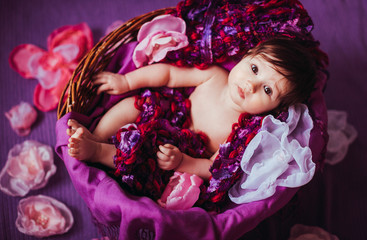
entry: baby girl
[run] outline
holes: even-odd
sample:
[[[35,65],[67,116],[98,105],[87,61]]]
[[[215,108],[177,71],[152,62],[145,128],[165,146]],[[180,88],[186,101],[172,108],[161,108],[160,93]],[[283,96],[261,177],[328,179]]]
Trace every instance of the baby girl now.
[[[164,170],[172,170],[194,174],[205,180],[209,179],[211,175],[209,169],[218,153],[219,145],[225,142],[232,130],[232,125],[238,122],[241,113],[247,113],[253,115],[273,114],[285,110],[292,104],[305,101],[313,89],[316,79],[316,69],[314,61],[310,53],[293,39],[275,38],[263,42],[249,51],[243,58],[230,72],[218,66],[212,66],[204,70],[193,68],[181,68],[166,64],[159,63],[143,67],[123,75],[107,72],[103,72],[95,76],[93,83],[98,89],[98,93],[121,94],[134,90],[148,87],[152,88],[166,86],[171,88],[196,87],[189,97],[191,103],[190,114],[191,119],[189,129],[195,132],[204,133],[207,137],[206,147],[210,157],[206,158],[196,158],[180,151],[178,147],[171,144],[160,145],[156,155],[157,165]],[[69,155],[79,160],[101,163],[115,169],[114,158],[116,151],[115,145],[108,143],[108,139],[112,136],[124,125],[135,122],[141,112],[135,105],[135,97],[128,97],[119,102],[104,115],[92,133],[75,120],[69,120],[67,133],[70,137],[68,146],[69,150]]]

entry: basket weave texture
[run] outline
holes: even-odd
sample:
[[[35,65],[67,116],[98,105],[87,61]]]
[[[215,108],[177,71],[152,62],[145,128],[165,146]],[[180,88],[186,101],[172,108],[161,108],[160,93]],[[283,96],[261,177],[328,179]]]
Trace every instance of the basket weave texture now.
[[[165,8],[156,10],[133,18],[123,24],[117,29],[113,31],[99,41],[89,53],[80,61],[71,78],[66,85],[61,95],[57,111],[57,117],[59,119],[66,114],[73,111],[78,113],[85,114],[96,96],[96,89],[92,84],[92,77],[105,69],[111,60],[119,46],[136,40],[137,34],[141,26],[155,17],[165,13],[174,8]]]

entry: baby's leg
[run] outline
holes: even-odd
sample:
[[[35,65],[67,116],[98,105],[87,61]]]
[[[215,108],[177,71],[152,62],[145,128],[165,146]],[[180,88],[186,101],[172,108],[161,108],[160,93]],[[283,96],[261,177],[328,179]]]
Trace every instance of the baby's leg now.
[[[69,149],[68,152],[70,156],[75,158],[79,160],[86,160],[92,162],[97,162],[105,165],[111,168],[114,168],[113,158],[116,150],[114,145],[110,144],[102,143],[90,138],[91,134],[86,128],[79,127],[69,139],[69,143],[68,145]]]
[[[130,97],[122,100],[107,111],[101,119],[92,134],[98,138],[98,139],[102,139],[104,142],[116,133],[120,128],[129,123],[135,122],[139,115],[140,111],[134,107],[135,101],[135,97]]]

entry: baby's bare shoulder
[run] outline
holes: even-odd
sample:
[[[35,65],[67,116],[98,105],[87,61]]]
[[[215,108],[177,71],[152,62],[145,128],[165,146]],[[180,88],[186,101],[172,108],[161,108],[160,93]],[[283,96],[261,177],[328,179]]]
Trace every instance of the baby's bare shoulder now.
[[[229,73],[227,70],[219,66],[214,65],[210,67],[209,66],[208,71],[212,72],[211,73],[211,77],[212,76],[211,80],[213,80],[217,82],[220,81],[227,82],[228,77]]]

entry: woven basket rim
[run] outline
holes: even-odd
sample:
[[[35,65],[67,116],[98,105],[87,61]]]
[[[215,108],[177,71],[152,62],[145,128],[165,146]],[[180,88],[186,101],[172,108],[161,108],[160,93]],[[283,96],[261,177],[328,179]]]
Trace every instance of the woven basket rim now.
[[[57,118],[59,119],[69,112],[76,112],[84,114],[87,112],[96,95],[96,88],[91,85],[92,76],[104,70],[114,55],[119,46],[134,41],[141,26],[145,23],[152,20],[154,17],[165,14],[167,11],[175,9],[175,7],[169,7],[152,11],[135,17],[122,24],[119,28],[111,32],[99,41],[83,58],[79,63],[68,82],[66,84],[61,94],[57,110]]]

